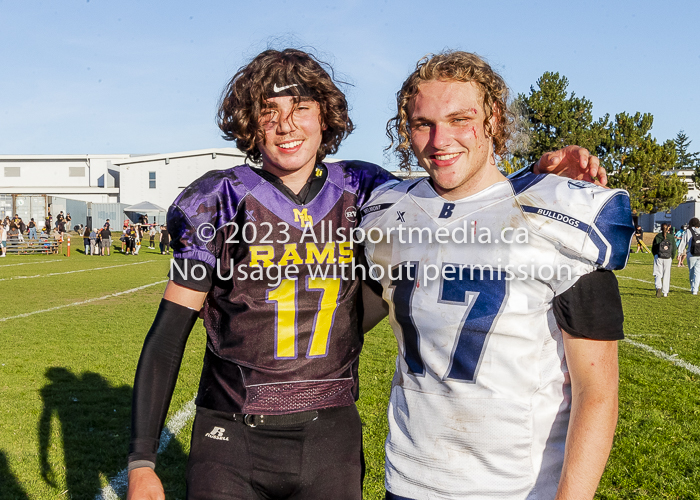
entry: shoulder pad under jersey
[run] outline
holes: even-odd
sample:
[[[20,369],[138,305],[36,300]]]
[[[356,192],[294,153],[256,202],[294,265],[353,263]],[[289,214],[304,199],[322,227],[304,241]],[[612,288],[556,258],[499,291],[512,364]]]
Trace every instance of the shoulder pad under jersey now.
[[[360,213],[361,220],[360,227],[366,227],[383,215],[387,210],[401,199],[424,178],[401,181],[397,180],[392,180],[387,182],[375,190],[372,196],[366,204],[361,208]]]
[[[628,192],[620,189],[607,189],[587,182],[543,174],[538,175],[533,174],[510,180],[517,201],[528,224],[541,235],[556,242],[575,254],[606,269],[622,269],[626,264],[634,230]]]

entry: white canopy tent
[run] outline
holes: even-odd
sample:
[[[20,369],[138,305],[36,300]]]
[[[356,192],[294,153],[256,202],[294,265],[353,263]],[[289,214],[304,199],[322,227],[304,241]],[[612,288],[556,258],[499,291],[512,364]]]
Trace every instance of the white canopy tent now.
[[[155,223],[159,223],[161,224],[165,222],[165,214],[167,210],[153,203],[145,201],[124,208],[124,211],[131,220],[135,222],[131,214],[144,214],[149,216],[150,222]]]

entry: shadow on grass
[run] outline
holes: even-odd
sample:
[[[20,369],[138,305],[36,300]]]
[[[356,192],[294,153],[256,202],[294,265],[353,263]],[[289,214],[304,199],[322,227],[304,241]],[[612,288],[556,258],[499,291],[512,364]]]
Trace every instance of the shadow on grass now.
[[[25,491],[21,487],[18,480],[14,476],[11,471],[5,455],[1,450],[0,453],[0,500],[28,500],[29,498]]]
[[[49,455],[52,433],[52,419],[54,415],[58,418],[62,440],[61,446],[65,462],[65,484],[71,499],[93,499],[101,490],[101,474],[110,479],[126,466],[130,429],[131,387],[126,385],[114,387],[98,373],[90,372],[77,375],[62,367],[51,367],[44,373],[49,382],[40,390],[44,408],[39,423],[39,451],[41,474],[46,483],[57,488],[61,486],[56,473],[61,466],[51,462]],[[179,475],[163,477],[164,488],[178,496],[184,496],[184,472],[186,464],[186,456],[177,441],[173,439],[162,461],[172,466]],[[54,456],[61,453],[53,452]]]

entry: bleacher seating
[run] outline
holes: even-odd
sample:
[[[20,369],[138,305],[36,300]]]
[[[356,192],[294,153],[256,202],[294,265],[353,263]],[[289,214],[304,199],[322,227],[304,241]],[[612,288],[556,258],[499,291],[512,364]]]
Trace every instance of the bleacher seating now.
[[[38,239],[30,240],[25,235],[23,243],[15,238],[8,238],[7,242],[6,253],[25,254],[39,253],[52,254],[60,253],[61,243],[52,237],[50,238]]]

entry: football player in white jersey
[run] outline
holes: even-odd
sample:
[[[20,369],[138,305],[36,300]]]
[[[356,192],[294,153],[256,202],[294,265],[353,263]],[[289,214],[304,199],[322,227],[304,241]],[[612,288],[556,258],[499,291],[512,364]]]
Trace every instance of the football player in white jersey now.
[[[507,180],[496,167],[495,155],[505,154],[510,120],[506,106],[508,94],[504,81],[478,55],[462,52],[448,52],[422,60],[397,94],[398,114],[388,125],[404,168],[414,160],[429,173],[429,178],[388,183],[363,207],[361,228],[366,234],[366,252],[374,277],[380,282],[399,349],[389,408],[389,434],[386,445],[386,499],[592,499],[610,452],[617,419],[617,340],[622,338],[622,309],[615,278],[609,270],[625,267],[633,230],[628,193],[552,176],[530,174]],[[601,276],[593,287],[577,279],[590,272]]]

